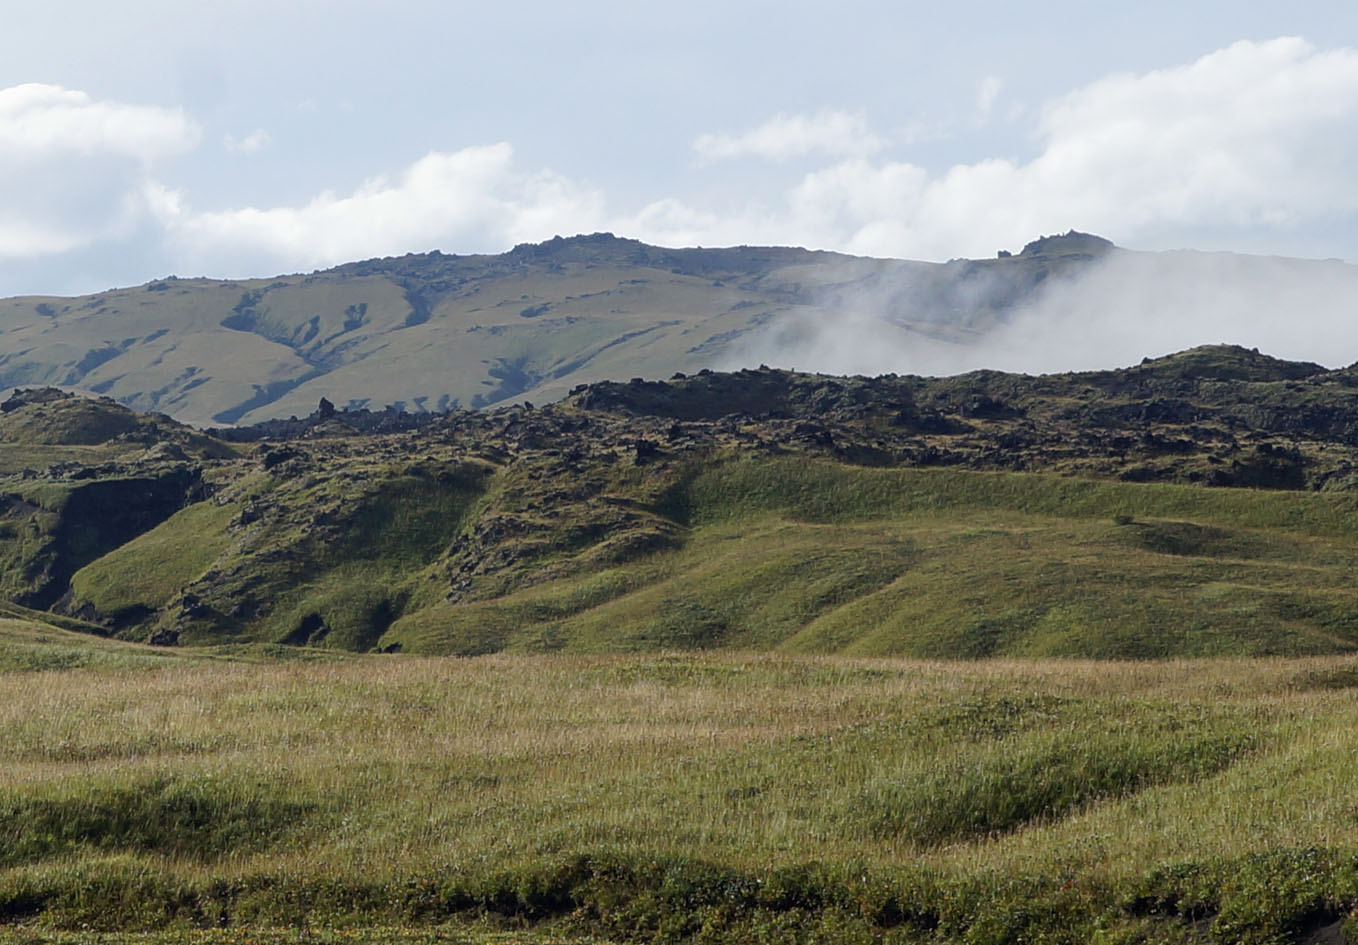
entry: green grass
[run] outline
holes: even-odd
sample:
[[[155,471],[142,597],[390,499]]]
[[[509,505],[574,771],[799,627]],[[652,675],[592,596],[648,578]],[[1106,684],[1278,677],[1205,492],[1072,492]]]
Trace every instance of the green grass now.
[[[32,443],[2,442],[0,446],[0,475],[17,475],[28,469],[35,471],[43,471],[54,465],[62,463],[75,463],[85,465],[94,465],[124,457],[129,451],[125,445],[102,444],[93,446],[67,446]]]
[[[365,651],[373,647],[384,632],[428,582],[424,573],[459,532],[480,492],[487,470],[469,465],[448,482],[417,476],[400,476],[384,482],[382,489],[356,505],[339,539],[302,545],[303,562],[292,561],[281,577],[285,583],[263,628],[266,637],[294,644],[315,643],[347,650]],[[305,628],[318,624],[323,630],[308,633]]]
[[[86,604],[138,640],[157,628],[179,630],[181,642],[205,645],[254,642],[443,654],[731,649],[872,656],[1149,658],[1317,655],[1358,651],[1358,499],[1342,494],[1257,492],[1103,482],[1042,475],[927,469],[870,469],[808,459],[711,457],[694,469],[587,468],[576,475],[593,478],[584,500],[555,499],[560,484],[530,462],[499,469],[449,453],[406,464],[377,459],[346,464],[336,475],[320,475],[326,455],[311,457],[312,474],[280,477],[248,470],[218,493],[83,567],[72,579],[75,606]],[[69,486],[40,484],[26,495],[40,509],[11,527],[12,582],[50,551],[41,528],[57,529]],[[458,552],[472,536],[501,534],[470,554]]]
[[[120,469],[111,475],[87,478],[76,476],[68,480],[9,480],[0,503],[0,590],[6,599],[46,608],[62,596],[74,572],[118,548],[168,516],[180,505],[192,478],[184,469],[154,467],[141,470]],[[178,548],[164,555],[170,559],[201,554],[192,546],[208,536],[188,532]]]
[[[179,654],[153,648],[127,645],[93,636],[87,631],[76,631],[28,619],[0,616],[0,673],[28,673],[79,668],[128,669],[150,669],[180,660]],[[79,625],[76,621],[56,619],[64,623]]]
[[[0,927],[0,943],[7,945],[297,945],[299,939],[311,945],[610,945],[605,940],[586,934],[564,936],[560,933],[537,930],[503,931],[476,922],[430,927],[360,926],[335,929],[246,928],[210,929],[181,928],[172,931],[134,933],[21,929],[8,933]]]
[[[91,854],[115,851],[155,852],[177,858],[204,857],[246,853],[255,848],[273,845],[294,826],[313,813],[313,806],[271,798],[268,785],[235,780],[225,788],[209,778],[185,779],[166,774],[135,782],[106,785],[82,783],[66,796],[46,790],[35,795],[13,794],[0,803],[0,829],[7,840],[0,858],[0,868],[82,853]]]
[[[92,446],[107,443],[121,435],[130,433],[149,422],[149,418],[143,418],[119,405],[80,398],[71,398],[38,405],[0,416],[0,441],[15,444],[37,444],[71,446]]]
[[[1188,719],[1169,713],[1159,723],[1146,719],[1144,706],[1133,719],[1138,728],[1154,727],[1170,735],[1159,739],[1147,738],[1145,731],[1127,732],[1128,718],[1113,707],[1101,708],[1058,734],[1026,739],[1020,746],[1004,740],[972,751],[960,751],[940,767],[936,757],[923,758],[896,774],[870,782],[841,814],[854,827],[880,838],[899,837],[924,845],[1000,835],[1034,823],[1056,820],[1097,803],[1127,797],[1152,785],[1200,780],[1235,763],[1254,746],[1253,736],[1229,718]]]
[[[201,501],[181,511],[166,522],[86,566],[72,577],[71,586],[77,598],[91,602],[102,614],[115,617],[122,612],[142,608],[161,608],[168,604],[178,591],[198,578],[226,551],[231,539],[227,527],[234,513],[232,508]]]
[[[1358,650],[1358,594],[1349,578],[1358,563],[1358,499],[1334,494],[1287,494],[1098,482],[1039,475],[920,469],[876,470],[818,461],[765,459],[712,462],[658,504],[690,526],[684,547],[601,567],[562,568],[569,577],[506,587],[490,599],[409,609],[378,642],[413,652],[473,654],[499,651],[603,651],[726,647],[871,656],[1136,658],[1323,654]]]
[[[716,647],[773,648],[822,612],[890,581],[912,554],[909,544],[843,529],[752,528],[737,538],[695,538],[682,553],[643,558],[626,565],[533,587],[491,601],[427,608],[397,622],[384,639],[410,649],[456,645],[455,653],[491,652],[502,648],[612,650],[700,649]]]
[[[426,470],[377,460],[356,464],[339,477],[306,476],[276,480],[267,473],[250,472],[228,483],[220,501],[210,500],[188,506],[158,525],[82,568],[71,581],[75,606],[92,605],[103,617],[129,624],[128,633],[144,639],[148,621],[181,631],[181,641],[207,645],[252,642],[312,643],[358,651],[368,650],[413,597],[430,584],[424,570],[440,556],[461,527],[489,472],[483,463],[461,462]]]
[[[206,659],[0,676],[0,859],[0,922],[32,941],[66,941],[62,931],[150,932],[143,942],[225,942],[258,928],[305,927],[325,941],[372,927],[396,929],[391,939],[491,941],[515,928],[528,940],[869,942],[1287,941],[1344,918],[1358,903],[1358,794],[1349,771],[1358,736],[1355,657],[1210,662],[908,662],[677,652],[660,656],[427,659],[373,656],[318,663],[252,664]]]
[[[1199,521],[1248,529],[1281,529],[1301,534],[1346,539],[1358,538],[1358,495],[1215,489],[1162,485],[1146,485],[1017,473],[982,473],[944,469],[869,469],[800,458],[739,460],[710,467],[692,481],[689,505],[696,524],[775,511],[807,522],[844,522],[930,513],[983,510],[1075,519],[1110,519],[1118,514],[1141,518]]]

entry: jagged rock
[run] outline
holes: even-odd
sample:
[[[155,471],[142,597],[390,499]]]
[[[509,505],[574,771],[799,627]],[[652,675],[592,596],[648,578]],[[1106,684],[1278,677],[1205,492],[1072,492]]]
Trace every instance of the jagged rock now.
[[[0,412],[9,413],[24,407],[75,399],[79,395],[53,387],[26,389],[15,389],[9,398],[0,404]]]

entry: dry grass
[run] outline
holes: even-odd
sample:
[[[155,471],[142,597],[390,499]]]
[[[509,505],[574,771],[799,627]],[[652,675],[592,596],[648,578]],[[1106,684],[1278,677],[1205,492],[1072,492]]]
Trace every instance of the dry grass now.
[[[689,862],[757,877],[815,862],[829,870],[934,883],[941,889],[1002,888],[1014,875],[1036,884],[1078,883],[1089,892],[1081,922],[1119,907],[1128,891],[1166,865],[1310,848],[1358,851],[1358,789],[1350,770],[1358,744],[1358,658],[1184,662],[939,662],[674,654],[648,657],[491,657],[469,660],[374,657],[317,663],[248,665],[187,659],[115,669],[0,673],[0,825],[12,837],[0,876],[0,907],[25,895],[45,897],[39,913],[60,924],[88,914],[71,902],[98,901],[115,876],[152,874],[185,890],[268,887],[249,911],[228,895],[233,916],[289,921],[297,915],[282,889],[401,888],[426,880],[466,890],[537,882],[580,854],[624,863]],[[138,895],[119,879],[113,925],[155,926],[183,912],[135,909]],[[1027,807],[1014,807],[1014,775],[1027,763],[1046,786]]]

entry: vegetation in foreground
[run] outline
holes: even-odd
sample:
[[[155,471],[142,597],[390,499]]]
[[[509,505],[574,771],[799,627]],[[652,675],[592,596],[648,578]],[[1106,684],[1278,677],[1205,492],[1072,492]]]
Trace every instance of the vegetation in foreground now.
[[[373,656],[290,663],[239,663],[250,653],[208,650],[148,661],[0,674],[0,914],[13,941],[63,941],[87,932],[156,932],[147,942],[235,942],[261,928],[329,929],[322,942],[381,926],[414,941],[518,935],[619,941],[1036,942],[1297,942],[1344,934],[1358,900],[1358,789],[1351,772],[1358,741],[1358,658],[1167,662],[913,662],[736,654],[449,659]],[[71,650],[82,637],[31,644]]]

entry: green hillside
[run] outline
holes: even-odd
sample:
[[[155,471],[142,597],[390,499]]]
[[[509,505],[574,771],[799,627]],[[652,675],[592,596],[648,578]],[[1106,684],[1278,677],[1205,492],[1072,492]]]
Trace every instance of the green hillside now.
[[[248,941],[860,945],[1342,943],[1358,926],[1358,803],[1351,774],[1358,675],[1358,388],[1353,374],[1213,345],[1110,371],[1067,375],[844,378],[761,369],[583,386],[553,405],[433,414],[339,409],[325,401],[306,417],[203,433],[168,418],[50,389],[21,391],[0,406],[0,943],[211,945]]]
[[[73,617],[107,637],[165,645],[298,647],[310,650],[458,654],[722,649],[879,656],[1136,658],[1331,654],[1358,649],[1358,603],[1350,577],[1358,563],[1358,390],[1349,371],[1282,361],[1245,349],[1213,346],[1119,370],[1035,378],[986,372],[952,378],[841,378],[763,370],[584,386],[556,405],[434,414],[319,409],[306,418],[203,434],[169,420],[50,390],[27,391],[0,406],[0,592],[14,604]]]
[[[344,406],[440,411],[526,398],[539,402],[558,399],[580,383],[639,376],[656,378],[744,361],[743,349],[756,334],[833,323],[867,305],[926,335],[963,341],[1027,299],[1046,278],[1074,272],[1112,248],[1106,241],[1077,236],[1036,241],[1025,253],[1002,259],[935,264],[861,258],[790,248],[663,249],[604,233],[523,245],[498,256],[412,255],[354,263],[319,272],[248,280],[173,277],[78,298],[15,298],[0,300],[0,386],[61,385],[105,395],[138,410],[163,412],[196,424],[245,422],[307,414],[322,396]]]
[[[1088,482],[1039,475],[939,470],[876,470],[801,459],[764,459],[708,464],[682,494],[690,528],[682,550],[514,591],[483,601],[439,604],[398,619],[378,643],[421,652],[692,649],[723,648],[920,657],[1048,656],[1125,658],[1333,653],[1358,649],[1358,592],[1350,580],[1358,561],[1358,496],[1285,494]]]

